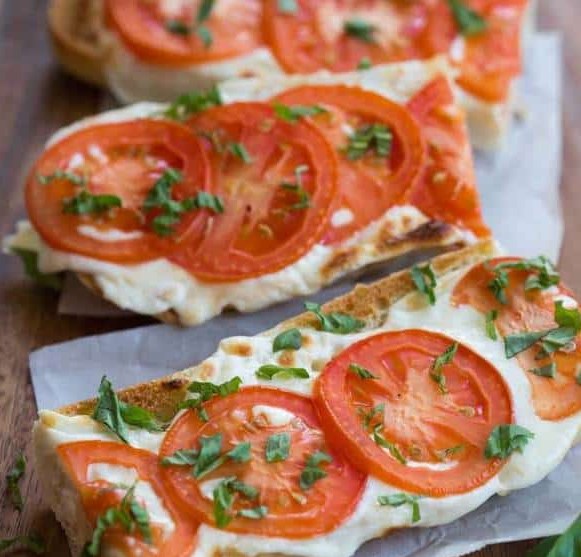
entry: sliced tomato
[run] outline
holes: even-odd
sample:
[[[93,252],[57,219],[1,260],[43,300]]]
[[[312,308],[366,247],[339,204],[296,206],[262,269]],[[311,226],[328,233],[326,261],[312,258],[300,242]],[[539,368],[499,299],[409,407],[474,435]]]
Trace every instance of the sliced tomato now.
[[[147,194],[167,169],[172,168],[181,172],[182,180],[173,187],[171,194],[176,201],[195,196],[199,191],[209,189],[210,169],[201,143],[186,126],[158,120],[137,120],[123,123],[91,126],[70,135],[48,148],[34,166],[27,183],[26,202],[31,221],[43,240],[52,248],[113,262],[134,263],[152,259],[175,249],[187,233],[204,230],[207,210],[193,210],[183,214],[174,234],[162,239],[151,228],[153,213],[144,213],[142,207]],[[64,212],[64,203],[80,194],[84,189],[92,195],[113,195],[119,197],[123,206],[100,213],[78,215]],[[86,183],[82,186],[74,181],[81,177]],[[67,172],[74,177],[73,181],[62,175]],[[110,240],[106,238],[107,234],[113,234]]]
[[[406,200],[432,218],[468,229],[480,237],[487,236],[491,233],[483,220],[480,205],[471,150],[468,138],[464,114],[454,103],[453,93],[446,78],[438,77],[423,88],[408,102],[408,108],[417,118],[427,142],[428,160],[421,177],[409,191]]]
[[[260,0],[216,0],[207,18],[199,18],[202,1],[182,0],[175,2],[165,2],[161,0],[107,0],[107,8],[111,24],[120,35],[125,45],[137,56],[150,63],[168,66],[181,66],[216,61],[239,56],[252,51],[262,44],[262,32],[261,28],[262,8]]]
[[[275,116],[272,108],[263,103],[235,103],[207,110],[189,121],[195,132],[202,138],[212,167],[215,192],[224,200],[225,212],[212,219],[199,246],[195,241],[190,248],[172,255],[171,259],[205,281],[234,281],[275,272],[299,259],[319,240],[328,222],[331,205],[336,189],[337,174],[335,153],[323,136],[314,126],[304,121],[289,123]]]
[[[450,52],[456,39],[463,41],[465,47],[459,64],[461,72],[460,84],[475,95],[494,102],[506,99],[512,78],[520,72],[521,55],[520,48],[520,29],[527,4],[526,0],[469,0],[464,3],[483,16],[487,22],[487,29],[480,34],[462,37],[448,2],[428,0],[409,2],[388,2],[381,0],[298,0],[296,12],[288,13],[281,10],[277,0],[267,0],[265,4],[264,26],[266,39],[281,64],[288,73],[309,73],[325,68],[337,72],[355,70],[363,59],[377,64],[428,58]]]
[[[484,450],[489,436],[495,426],[513,422],[511,394],[502,377],[492,365],[461,343],[452,361],[442,369],[446,382],[447,393],[442,393],[438,383],[431,377],[433,361],[452,345],[453,340],[440,334],[421,330],[404,330],[375,335],[351,345],[326,365],[315,386],[314,399],[329,441],[342,448],[358,468],[396,487],[419,494],[440,497],[467,492],[485,483],[499,471],[503,464],[499,459],[485,459]],[[364,380],[350,369],[351,363],[362,366],[376,377]]]
[[[498,258],[474,267],[459,281],[454,290],[452,300],[457,305],[468,304],[484,314],[496,308],[498,315],[495,324],[499,332],[504,336],[516,333],[547,330],[557,326],[554,319],[554,306],[559,297],[575,298],[573,293],[565,285],[561,284],[550,290],[525,290],[525,282],[530,273],[522,270],[507,270],[509,283],[506,289],[507,304],[502,304],[497,300],[488,286],[494,277],[493,268],[500,263],[519,261],[514,258]],[[532,387],[532,401],[536,412],[539,417],[546,420],[559,420],[581,411],[581,385],[576,381],[581,364],[581,334],[576,339],[575,348],[570,351],[559,351],[553,354],[551,358],[537,359],[538,347],[532,347],[517,356],[519,364],[525,373]],[[552,364],[556,363],[557,372],[554,378],[535,375],[528,371]]]
[[[421,129],[406,108],[379,95],[359,88],[339,85],[325,86],[306,86],[286,91],[273,100],[289,106],[298,105],[317,106],[327,110],[311,118],[339,154],[339,193],[333,206],[333,212],[346,209],[351,219],[340,226],[329,225],[324,237],[324,243],[337,243],[350,237],[356,232],[380,217],[391,207],[401,200],[403,195],[411,188],[422,169],[426,154],[426,148]],[[371,149],[358,160],[350,160],[346,151],[350,135],[363,127],[377,124],[387,127],[393,136],[389,156],[379,156]]]
[[[216,469],[197,480],[189,467],[166,466],[164,474],[167,483],[174,491],[182,507],[197,519],[211,525],[216,524],[210,490],[204,489],[204,485],[215,486],[225,477],[233,477],[258,490],[258,496],[251,500],[235,493],[231,509],[227,511],[233,520],[225,527],[229,531],[247,534],[295,539],[323,534],[333,530],[352,513],[360,497],[367,477],[358,471],[338,452],[328,447],[313,405],[310,399],[300,395],[275,389],[259,387],[247,387],[228,397],[212,399],[205,407],[210,421],[204,422],[194,410],[187,411],[178,419],[167,433],[160,453],[162,457],[171,455],[179,449],[199,449],[200,439],[221,434],[223,454],[242,442],[250,442],[251,458],[246,462],[236,462],[229,459]],[[306,489],[301,488],[300,477],[310,456],[320,451],[327,452],[333,461],[316,465],[326,474]],[[288,434],[290,441],[288,458],[274,462],[267,462],[266,445],[270,436]],[[267,515],[259,519],[244,518],[238,515],[239,511],[259,506],[268,507]],[[290,413],[289,421],[270,418],[269,411]]]
[[[470,3],[487,21],[487,28],[486,32],[466,38],[464,57],[460,65],[461,74],[458,81],[463,88],[478,97],[492,103],[505,101],[510,93],[510,89],[513,78],[522,72],[521,40],[523,21],[526,11],[528,0],[474,0]]]
[[[192,554],[197,542],[197,531],[199,524],[188,517],[174,504],[160,476],[157,456],[152,453],[117,443],[98,441],[82,441],[58,445],[57,452],[80,495],[88,519],[94,527],[98,518],[108,509],[119,505],[126,492],[117,485],[101,480],[90,480],[90,465],[102,464],[135,470],[138,482],[147,482],[173,521],[174,528],[171,534],[165,533],[160,524],[156,524],[149,514],[153,543],[149,544],[138,534],[130,534],[118,526],[108,529],[105,535],[104,544],[111,549],[115,548],[124,551],[123,555],[134,556],[153,557],[160,554],[166,557],[184,557]],[[147,505],[136,496],[137,500],[142,506]]]
[[[433,53],[425,53],[422,36],[429,20],[431,7],[428,2],[387,2],[380,0],[297,0],[297,12],[289,13],[282,12],[276,0],[266,0],[264,18],[266,39],[281,64],[288,73],[308,73],[324,68],[338,72],[354,70],[362,60],[368,60],[373,64],[406,60],[426,57]],[[349,25],[358,23],[371,27],[368,41],[363,35],[348,31]]]

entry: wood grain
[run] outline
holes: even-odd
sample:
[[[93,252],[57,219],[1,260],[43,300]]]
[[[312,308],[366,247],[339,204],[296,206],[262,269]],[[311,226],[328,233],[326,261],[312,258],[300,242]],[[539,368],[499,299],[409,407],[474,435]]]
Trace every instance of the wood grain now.
[[[47,136],[56,129],[77,119],[110,106],[112,101],[106,93],[65,76],[55,66],[50,51],[44,25],[44,1],[0,0],[0,193],[0,237],[10,232],[16,220],[24,216],[21,188],[27,168],[40,151]],[[14,259],[0,256],[0,489],[4,488],[3,479],[20,450],[30,455],[29,435],[36,411],[29,377],[27,360],[29,351],[44,345],[144,323],[138,318],[120,322],[57,316],[55,296],[34,287],[23,280],[19,264]],[[564,132],[565,146],[562,191],[566,224],[566,235],[561,268],[566,279],[577,291],[581,291],[581,259],[578,239],[581,235],[581,188],[581,105],[578,101],[578,92],[581,88],[581,35],[577,29],[581,16],[581,2],[542,2],[541,19],[544,27],[561,29],[565,36],[565,105]],[[44,508],[35,474],[30,468],[22,484],[27,506],[22,514],[14,512],[3,493],[0,497],[0,538],[34,530],[38,531],[47,539],[50,557],[66,557],[68,553],[63,535],[51,514]],[[472,557],[522,557],[532,544],[524,542],[487,548]]]

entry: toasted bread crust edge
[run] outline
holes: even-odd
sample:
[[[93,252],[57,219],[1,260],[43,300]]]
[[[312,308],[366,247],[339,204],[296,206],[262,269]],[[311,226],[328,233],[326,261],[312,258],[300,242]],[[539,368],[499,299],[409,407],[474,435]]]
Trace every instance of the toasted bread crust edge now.
[[[84,81],[103,87],[107,86],[104,70],[108,49],[104,36],[103,11],[103,0],[50,0],[47,12],[48,25],[53,49],[59,62],[67,72]]]
[[[390,306],[415,289],[411,279],[409,269],[405,269],[370,284],[359,284],[350,292],[323,305],[324,310],[348,313],[362,320],[371,328],[377,326],[384,321],[389,311]],[[118,392],[121,399],[128,403],[140,406],[162,417],[172,417],[178,404],[184,398],[188,384],[192,379],[192,368],[149,382],[138,384]],[[429,261],[436,275],[440,276],[485,260],[497,254],[498,250],[495,240],[487,239],[471,246],[435,257]],[[271,330],[293,327],[318,327],[318,322],[312,313],[306,312],[282,322]],[[86,400],[62,407],[56,411],[65,415],[90,414],[94,406],[95,400]]]

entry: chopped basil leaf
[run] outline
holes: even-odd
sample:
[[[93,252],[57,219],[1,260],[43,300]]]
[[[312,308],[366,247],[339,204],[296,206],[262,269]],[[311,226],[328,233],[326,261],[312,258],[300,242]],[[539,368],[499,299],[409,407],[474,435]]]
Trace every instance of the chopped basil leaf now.
[[[371,68],[372,67],[372,63],[370,59],[366,57],[363,57],[359,62],[357,66],[358,71],[359,70],[366,70]]]
[[[285,14],[293,14],[297,13],[298,9],[297,0],[278,0],[277,5],[278,3],[278,12]]]
[[[279,103],[274,103],[273,107],[276,115],[283,120],[290,122],[295,122],[304,117],[313,116],[327,112],[327,110],[317,105],[287,105]]]
[[[525,290],[546,289],[560,283],[560,275],[549,259],[544,256],[540,256],[535,258],[511,262],[501,263],[495,266],[493,270],[495,276],[488,286],[499,302],[505,305],[507,302],[505,290],[509,282],[508,270],[518,270],[527,271],[533,273],[525,280]]]
[[[494,322],[498,317],[498,310],[493,309],[486,313],[485,317],[486,321],[486,333],[488,337],[492,340],[496,341],[498,338],[496,327]]]
[[[216,213],[224,213],[224,206],[222,201],[219,197],[204,191],[199,191],[193,199],[194,201],[194,208],[201,209],[206,208]]]
[[[355,363],[351,363],[348,370],[355,374],[362,379],[377,379],[377,377],[367,369]]]
[[[226,456],[232,460],[236,461],[241,463],[250,461],[251,455],[251,444],[248,442],[241,442],[228,452],[227,451]]]
[[[288,459],[290,453],[291,437],[288,432],[279,432],[268,437],[265,450],[266,462],[272,463],[284,461]]]
[[[83,190],[75,196],[71,198],[63,200],[63,212],[67,214],[81,215],[92,214],[100,214],[108,211],[113,208],[117,208],[122,206],[122,201],[118,196],[106,194],[102,194],[96,195],[92,194],[86,190]]]
[[[163,112],[164,117],[176,120],[184,120],[193,114],[200,112],[215,106],[219,106],[223,104],[219,90],[215,85],[214,87],[205,92],[196,91],[182,95]]]
[[[460,31],[463,35],[470,36],[479,34],[486,30],[488,26],[487,21],[478,13],[467,6],[463,0],[447,0],[457,25]]]
[[[393,141],[393,134],[389,127],[383,124],[376,123],[362,126],[354,131],[348,138],[348,143],[345,152],[348,159],[352,161],[361,159],[367,153],[371,150],[375,150],[376,156],[383,157],[388,157],[391,153]]]
[[[458,349],[458,343],[455,342],[447,348],[441,355],[436,358],[432,364],[430,374],[431,379],[437,383],[442,394],[446,394],[448,392],[446,384],[446,378],[443,372],[443,367],[453,361]]]
[[[501,304],[506,305],[508,301],[507,302],[506,294],[505,290],[508,285],[509,279],[507,272],[503,270],[497,270],[494,277],[488,284],[488,289],[492,292],[495,297]]]
[[[175,19],[170,19],[165,22],[165,28],[170,32],[177,35],[185,36],[189,36],[191,33],[191,27],[181,20]]]
[[[37,181],[43,185],[47,185],[56,180],[64,180],[68,181],[77,186],[82,187],[86,185],[86,178],[69,171],[57,170],[51,174],[47,175],[37,175]]]
[[[213,36],[211,30],[207,26],[203,25],[198,25],[195,30],[196,33],[202,42],[205,48],[209,48],[213,42]]]
[[[199,418],[203,421],[208,421],[208,416],[202,404],[215,396],[225,397],[238,391],[243,381],[237,376],[230,380],[218,385],[208,382],[202,382],[194,381],[188,386],[188,391],[197,395],[197,397],[184,400],[178,405],[178,409],[182,409],[191,408],[197,410]]]
[[[332,463],[332,457],[328,454],[322,451],[317,451],[308,457],[304,468],[300,475],[299,484],[302,490],[308,490],[319,480],[327,477],[327,472],[321,468],[322,463]]]
[[[39,271],[38,264],[38,252],[17,247],[11,247],[10,251],[19,257],[23,264],[26,275],[41,286],[49,288],[56,291],[60,291],[62,288],[63,280],[61,274],[45,274]]]
[[[19,545],[25,549],[30,551],[37,555],[43,555],[46,551],[46,546],[44,541],[38,534],[33,534],[29,535],[25,535],[6,539],[0,539],[0,551],[3,551],[15,545]]]
[[[537,359],[541,359],[561,349],[570,347],[581,330],[581,314],[577,308],[569,309],[565,308],[561,301],[555,302],[555,312],[554,317],[558,327],[542,331],[517,333],[509,335],[504,339],[505,345],[505,353],[507,358],[511,358],[524,351],[540,341],[542,347],[537,355]]]
[[[239,443],[232,449],[224,454],[221,454],[222,448],[222,433],[215,434],[217,435],[206,437],[204,436],[200,438],[200,448],[193,472],[194,477],[200,479],[221,466],[228,459],[238,462],[247,462],[251,457],[251,450],[250,443],[246,442]]]
[[[514,424],[508,424],[495,427],[488,439],[485,451],[485,455],[487,459],[498,458],[506,459],[515,451],[522,453],[523,449],[535,435],[527,429],[521,426]]]
[[[555,303],[555,320],[560,327],[573,329],[578,332],[581,331],[581,314],[578,308],[566,308],[561,300]]]
[[[581,370],[577,373],[576,378],[576,380],[577,384],[581,386]]]
[[[281,187],[287,190],[295,192],[298,197],[298,201],[289,207],[290,210],[299,210],[308,208],[311,206],[310,195],[304,188],[302,182],[302,174],[308,171],[309,167],[305,165],[300,165],[295,168],[296,182],[282,182]]]
[[[83,556],[98,557],[101,553],[101,544],[106,531],[113,526],[121,526],[126,532],[132,533],[136,526],[146,544],[152,544],[152,535],[147,510],[138,503],[134,496],[135,485],[129,489],[118,507],[111,507],[98,517],[97,522],[90,541],[85,546],[83,552]]]
[[[402,493],[398,493],[386,496],[379,496],[377,500],[379,505],[397,507],[408,504],[412,506],[412,523],[418,523],[421,519],[420,509],[418,501],[422,497]]]
[[[516,333],[508,335],[504,338],[505,354],[508,359],[512,358],[534,345],[546,335],[548,331],[540,331],[538,332],[530,332]]]
[[[6,474],[7,490],[10,499],[14,507],[19,511],[23,511],[23,498],[20,490],[19,483],[25,472],[26,468],[26,461],[24,455],[20,454],[17,458],[11,470]]]
[[[142,408],[125,403],[119,400],[113,388],[111,382],[104,375],[99,386],[97,403],[91,417],[96,421],[104,425],[121,440],[129,445],[127,425],[133,426],[150,431],[163,431],[165,428],[165,424],[160,423],[150,412]]]
[[[302,344],[302,336],[298,328],[293,328],[282,332],[276,336],[273,342],[273,352],[277,352],[283,350],[297,350],[301,348]]]
[[[268,507],[263,505],[248,509],[243,509],[237,512],[237,516],[245,518],[253,519],[255,520],[264,518],[268,513]]]
[[[199,453],[199,451],[192,449],[181,449],[183,450],[178,450],[172,455],[162,458],[161,463],[164,466],[195,466]]]
[[[388,450],[392,457],[402,464],[406,466],[407,461],[397,446],[397,445],[389,441],[384,437],[383,432],[384,427],[383,424],[377,424],[373,429],[372,433],[374,442],[379,446]]]
[[[529,369],[529,372],[540,377],[553,378],[555,377],[557,369],[556,363],[552,362],[549,364],[541,367]]]
[[[161,210],[161,214],[157,215],[152,222],[152,229],[160,236],[168,236],[173,234],[175,225],[179,223],[182,215],[190,210],[206,208],[221,214],[224,210],[222,202],[218,197],[205,192],[198,192],[195,196],[179,201],[172,199],[171,194],[174,185],[182,181],[183,177],[181,172],[169,167],[155,183],[144,201],[143,208],[147,213],[154,209]]]
[[[203,23],[204,21],[208,20],[214,7],[215,0],[202,0],[201,4],[198,11],[196,18],[197,23]]]
[[[243,144],[239,142],[233,142],[229,144],[228,148],[231,153],[241,160],[246,164],[252,163],[253,159],[248,152]]]
[[[193,473],[196,478],[200,478],[209,473],[225,462],[225,459],[220,459],[222,447],[222,434],[219,433],[213,436],[202,436],[200,439],[200,449]]]
[[[581,514],[573,523],[562,535],[553,537],[546,539],[540,544],[532,550],[527,553],[526,557],[576,557],[579,553],[579,548],[581,548]]]
[[[375,43],[374,33],[377,29],[376,26],[369,23],[361,19],[355,18],[344,22],[344,32],[348,35],[367,43]]]
[[[346,334],[359,331],[365,326],[364,322],[347,314],[336,312],[327,313],[322,310],[320,305],[312,302],[305,302],[305,306],[306,310],[314,313],[319,320],[323,331],[338,334]]]
[[[425,295],[431,305],[435,305],[436,301],[435,289],[437,285],[436,277],[430,264],[427,264],[423,266],[414,265],[410,272],[412,280],[417,290]]]
[[[129,445],[127,427],[121,413],[121,405],[119,399],[114,391],[111,383],[106,376],[103,376],[99,387],[97,403],[92,414],[92,418],[105,426],[121,440],[125,443]]]
[[[257,378],[265,380],[279,380],[302,379],[309,379],[309,374],[307,370],[303,368],[283,367],[273,364],[267,364],[260,367],[255,374]]]
[[[258,497],[258,490],[240,481],[235,477],[228,477],[218,484],[213,491],[214,509],[214,516],[216,524],[219,528],[223,528],[227,526],[234,517],[230,513],[234,499],[233,497],[234,493],[238,493],[248,499],[253,500]],[[262,518],[257,515],[258,511],[252,516],[247,516],[240,511],[237,515],[249,518]],[[249,509],[245,511],[248,512],[253,509]]]

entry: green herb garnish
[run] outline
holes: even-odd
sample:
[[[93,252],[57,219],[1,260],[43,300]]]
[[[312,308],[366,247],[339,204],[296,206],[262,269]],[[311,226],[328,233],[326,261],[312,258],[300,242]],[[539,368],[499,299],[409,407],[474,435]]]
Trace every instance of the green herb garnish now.
[[[183,121],[192,115],[203,111],[209,108],[222,105],[223,102],[218,88],[216,86],[205,92],[196,91],[182,95],[163,112],[164,117],[180,121]]]
[[[487,459],[497,458],[506,459],[515,451],[521,453],[530,440],[534,438],[534,433],[525,428],[515,424],[508,424],[495,427],[488,439],[485,451],[485,455]]]
[[[347,35],[355,38],[363,42],[370,43],[375,43],[374,33],[377,29],[376,26],[369,23],[361,19],[355,18],[344,22],[344,31]]]
[[[447,0],[457,25],[461,33],[467,36],[471,36],[479,34],[485,31],[488,27],[487,21],[478,13],[467,6],[463,0]]]
[[[273,364],[267,364],[259,367],[255,374],[257,378],[265,380],[279,380],[302,379],[309,379],[309,374],[307,370],[303,368],[283,367]]]
[[[216,396],[225,397],[238,391],[242,381],[240,377],[236,376],[230,380],[218,385],[210,382],[201,382],[195,381],[190,384],[188,388],[189,392],[197,396],[182,401],[178,406],[179,409],[191,408],[197,410],[199,418],[203,421],[208,421],[207,413],[203,407],[203,403]]]
[[[10,251],[19,257],[23,264],[26,275],[35,282],[44,287],[49,288],[58,292],[62,289],[63,282],[63,278],[61,274],[46,274],[39,271],[38,264],[38,252],[18,247],[11,247]]]
[[[375,375],[367,369],[355,363],[351,363],[349,366],[349,371],[353,373],[362,379],[378,379]]]
[[[448,392],[446,384],[446,378],[443,372],[443,367],[446,365],[451,363],[457,352],[459,343],[455,342],[447,348],[442,354],[435,358],[430,370],[430,378],[437,383],[438,387],[442,394],[446,394]]]
[[[267,440],[265,451],[266,462],[272,463],[284,461],[288,459],[290,453],[291,437],[288,432],[282,432],[271,435]]]
[[[302,344],[302,336],[298,328],[293,328],[288,330],[284,331],[276,336],[273,342],[273,352],[277,352],[283,350],[297,350],[301,348]]]
[[[387,496],[379,496],[377,500],[379,505],[397,507],[408,504],[412,509],[412,523],[418,523],[421,519],[420,509],[418,500],[422,497],[401,493],[398,493]]]
[[[302,490],[308,490],[318,481],[328,476],[327,473],[321,466],[323,463],[332,463],[332,457],[328,454],[322,451],[317,451],[308,457],[304,468],[300,475],[299,484]]]
[[[10,499],[14,507],[21,512],[23,509],[23,498],[19,486],[19,482],[24,475],[26,468],[26,461],[24,455],[20,454],[15,461],[13,466],[6,475],[6,488]]]
[[[348,314],[337,312],[333,312],[327,313],[322,310],[320,305],[312,302],[305,302],[305,306],[306,310],[314,313],[319,320],[323,331],[338,334],[347,334],[361,330],[365,326],[365,322],[355,318]]]
[[[436,299],[435,289],[437,285],[436,277],[430,264],[427,264],[423,266],[414,265],[410,272],[413,283],[418,291],[425,295],[431,305],[435,305]]]
[[[304,117],[313,116],[327,112],[327,110],[317,105],[287,105],[279,103],[274,103],[273,107],[276,115],[283,120],[289,122],[295,122]]]
[[[362,126],[355,130],[348,138],[348,143],[345,152],[348,159],[352,161],[358,160],[365,156],[369,151],[375,151],[375,155],[379,157],[388,157],[391,153],[393,142],[393,134],[389,127],[383,124],[376,123]]]

